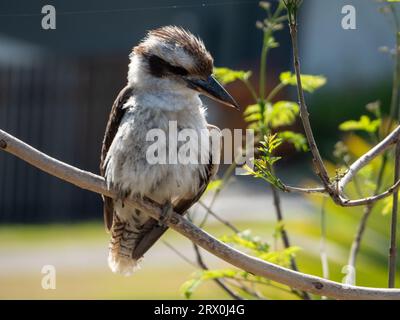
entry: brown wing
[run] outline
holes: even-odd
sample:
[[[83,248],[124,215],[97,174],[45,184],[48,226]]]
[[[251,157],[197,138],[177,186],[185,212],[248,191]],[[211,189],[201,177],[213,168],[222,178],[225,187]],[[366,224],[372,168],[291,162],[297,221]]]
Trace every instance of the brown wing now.
[[[186,196],[179,199],[173,204],[175,212],[183,216],[201,197],[204,193],[209,183],[217,173],[219,167],[219,150],[216,150],[218,153],[214,152],[210,154],[210,162],[207,167],[206,172],[206,177],[200,181],[200,187],[197,193]],[[138,259],[142,257],[166,231],[169,228],[165,226],[160,226],[156,220],[150,219],[144,226],[145,230],[150,230],[140,241],[135,248],[132,254],[132,259]],[[212,154],[216,155],[217,153],[218,157],[216,164],[213,164]],[[221,131],[216,127],[211,125],[207,125],[209,130],[214,130]],[[217,146],[210,146],[214,148]],[[217,147],[219,148],[219,144]]]
[[[125,111],[123,107],[125,103],[132,93],[132,87],[127,86],[121,90],[113,104],[107,125],[105,133],[102,144],[100,164],[100,173],[104,178],[105,172],[105,160],[109,149],[118,130],[121,121],[124,115]],[[111,229],[113,218],[114,211],[113,204],[113,200],[108,197],[103,197],[104,207],[104,220],[107,231]]]

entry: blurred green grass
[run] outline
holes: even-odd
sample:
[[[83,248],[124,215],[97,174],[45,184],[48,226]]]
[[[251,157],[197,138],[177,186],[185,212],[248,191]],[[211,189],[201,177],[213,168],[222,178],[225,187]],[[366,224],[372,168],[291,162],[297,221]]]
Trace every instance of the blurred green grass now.
[[[183,298],[179,290],[181,284],[196,270],[160,242],[156,251],[166,252],[160,258],[157,252],[148,252],[149,259],[137,273],[130,277],[125,277],[113,274],[108,269],[106,260],[100,265],[91,265],[89,260],[86,266],[73,269],[57,265],[57,290],[43,290],[40,285],[42,277],[40,270],[34,270],[28,265],[23,266],[27,271],[8,274],[1,271],[0,278],[0,299],[173,299]],[[107,247],[108,237],[101,223],[93,222],[67,225],[0,226],[0,252],[6,251],[27,252],[34,249],[46,253],[58,248],[61,253],[65,247],[85,247],[94,245]],[[311,214],[298,219],[288,219],[286,225],[293,243],[303,248],[297,257],[301,271],[321,276],[322,272],[319,257],[319,232],[318,215]],[[357,216],[346,213],[329,220],[328,243],[328,256],[330,260],[330,278],[340,282],[345,275],[341,271],[347,260],[348,249],[352,239]],[[377,237],[370,233],[362,247],[357,275],[357,283],[367,286],[386,286],[385,251],[380,254],[376,254],[376,247],[385,246],[386,239]],[[263,223],[241,221],[236,223],[241,229],[251,229],[255,235],[264,235],[267,240],[273,244],[272,236],[276,224],[267,222]],[[229,298],[212,282],[206,282],[195,293],[193,299],[216,299]],[[294,298],[290,293],[270,287],[261,289],[271,299],[290,299]],[[185,238],[170,230],[164,239],[178,247],[183,243],[189,244]],[[206,230],[214,235],[219,236],[230,232],[221,224],[210,224]],[[214,259],[209,265],[220,268],[227,264]],[[374,242],[371,248],[370,241]]]

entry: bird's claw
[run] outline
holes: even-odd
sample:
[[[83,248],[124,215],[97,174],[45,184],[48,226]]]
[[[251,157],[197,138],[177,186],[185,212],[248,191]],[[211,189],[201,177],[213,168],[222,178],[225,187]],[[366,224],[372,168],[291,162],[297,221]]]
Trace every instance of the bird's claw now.
[[[166,226],[165,222],[169,220],[173,214],[174,213],[174,209],[171,203],[169,202],[163,206],[162,210],[158,223],[159,226]]]

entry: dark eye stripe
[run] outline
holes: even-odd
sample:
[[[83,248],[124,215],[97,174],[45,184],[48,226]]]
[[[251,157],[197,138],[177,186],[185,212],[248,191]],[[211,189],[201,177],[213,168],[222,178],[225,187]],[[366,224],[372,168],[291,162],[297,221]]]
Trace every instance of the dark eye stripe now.
[[[147,57],[151,74],[157,77],[161,77],[167,75],[165,74],[171,73],[177,75],[184,76],[188,74],[188,72],[185,68],[177,66],[172,65],[166,61],[155,55],[147,55]]]
[[[185,68],[181,67],[175,66],[168,64],[168,68],[171,73],[178,75],[184,76],[188,74],[188,72]]]

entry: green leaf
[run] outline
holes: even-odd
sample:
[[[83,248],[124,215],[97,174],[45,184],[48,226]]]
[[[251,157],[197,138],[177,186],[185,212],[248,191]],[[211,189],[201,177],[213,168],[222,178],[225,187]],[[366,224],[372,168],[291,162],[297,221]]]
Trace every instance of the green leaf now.
[[[266,46],[269,48],[273,49],[279,47],[279,43],[274,40],[276,39],[272,36],[271,35],[267,41]]]
[[[222,184],[222,180],[220,179],[216,180],[214,180],[209,183],[207,187],[206,192],[212,191],[218,189]]]
[[[261,120],[262,117],[260,113],[254,113],[244,117],[244,120],[247,122],[252,122]]]
[[[202,271],[201,275],[201,279],[204,280],[209,280],[225,278],[234,278],[239,274],[243,273],[243,271],[231,269],[218,269],[216,270],[206,270]]]
[[[261,112],[261,108],[260,104],[254,104],[252,105],[248,105],[250,106],[246,107],[245,111],[243,113],[245,116],[250,115],[255,113],[259,113]]]
[[[219,68],[215,67],[213,71],[213,73],[217,80],[223,84],[224,85],[226,85],[233,82],[237,80],[246,81],[251,77],[251,71],[241,71],[232,70],[228,68]]]
[[[327,79],[323,76],[308,75],[304,74],[306,75],[301,75],[301,79],[303,88],[306,91],[311,93],[323,86],[327,83]],[[289,71],[285,72],[283,72],[280,76],[280,80],[284,85],[288,85],[297,86],[297,79],[295,74],[293,74]]]
[[[302,249],[301,248],[296,246],[292,246],[281,251],[270,252],[259,255],[259,258],[272,263],[287,267],[291,264],[290,263],[291,258],[295,256],[297,252],[298,252]]]
[[[244,114],[244,120],[248,123],[247,127],[250,129],[254,130],[256,132],[262,132],[262,129],[264,125],[263,120],[262,107],[260,103],[256,104],[250,105],[245,109]],[[268,103],[265,106],[265,108],[268,108],[272,105]]]
[[[222,242],[234,244],[240,246],[244,248],[249,249],[256,253],[263,253],[268,252],[268,251],[270,247],[268,243],[261,241],[261,239],[252,235],[250,230],[246,230],[237,234],[229,235],[230,236],[224,235],[221,239]]]
[[[381,120],[379,119],[371,120],[368,116],[364,115],[360,117],[360,120],[356,121],[357,120],[352,120],[346,121],[341,124],[340,123],[339,129],[343,131],[351,131],[358,130],[365,131],[371,133],[372,133],[376,132],[379,128],[381,124]]]
[[[291,143],[295,148],[297,151],[301,151],[305,152],[308,151],[308,144],[306,139],[304,135],[300,133],[298,133],[291,131],[283,131],[278,134],[279,138],[280,138],[284,141]]]
[[[264,136],[264,141],[260,141],[261,147],[258,148],[262,156],[258,159],[253,159],[254,168],[250,168],[248,165],[244,165],[243,169],[247,171],[249,175],[252,175],[253,177],[262,179],[266,181],[277,188],[278,188],[284,191],[285,187],[281,181],[272,173],[271,168],[282,157],[277,157],[273,156],[274,150],[280,146],[283,140],[279,138],[277,134],[272,135]]]
[[[190,299],[194,292],[197,288],[202,282],[202,280],[198,278],[193,278],[195,279],[191,279],[183,283],[180,289],[186,299]]]
[[[266,108],[264,118],[265,116],[265,123],[273,128],[277,128],[277,127],[290,125],[294,122],[296,118],[299,113],[299,108],[298,104],[293,102],[287,101],[280,101],[275,103],[272,107]]]
[[[234,278],[244,278],[248,277],[248,272],[240,270],[228,269],[218,269],[216,270],[205,270],[197,272],[193,274],[193,278],[188,280],[182,284],[180,290],[186,299],[190,299],[195,291],[204,281],[216,279],[229,278],[233,279]]]
[[[251,168],[246,164],[245,164],[242,166],[243,172],[240,173],[240,175],[245,176],[250,176],[250,175],[254,176],[256,174],[252,168]]]

